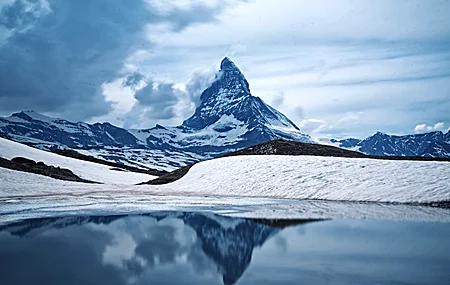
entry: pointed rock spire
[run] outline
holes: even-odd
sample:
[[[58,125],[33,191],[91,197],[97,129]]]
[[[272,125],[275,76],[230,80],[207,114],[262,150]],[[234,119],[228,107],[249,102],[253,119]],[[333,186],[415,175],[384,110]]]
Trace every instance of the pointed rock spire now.
[[[224,115],[234,115],[237,119],[240,115],[245,116],[252,112],[249,108],[241,106],[246,98],[252,97],[247,80],[236,65],[227,56],[221,61],[219,74],[211,86],[204,90],[200,98],[202,103],[197,107],[193,116],[183,122],[183,125],[195,129],[201,129],[214,123],[221,117]]]
[[[249,84],[245,77],[229,57],[225,57],[221,62],[220,66],[221,68],[218,76],[211,86],[204,90],[200,98],[201,102],[192,116],[183,122],[183,126],[196,130],[206,129],[221,120],[228,120],[229,125],[233,122],[233,128],[246,126],[246,133],[239,136],[239,143],[244,144],[247,146],[277,138],[291,139],[301,141],[311,142],[310,138],[302,133],[296,125],[281,113],[268,105],[261,99],[252,95],[250,91]],[[214,130],[225,130],[221,126]]]
[[[231,70],[235,69],[239,70],[232,60],[230,58],[226,57],[221,61],[220,69],[223,70]]]

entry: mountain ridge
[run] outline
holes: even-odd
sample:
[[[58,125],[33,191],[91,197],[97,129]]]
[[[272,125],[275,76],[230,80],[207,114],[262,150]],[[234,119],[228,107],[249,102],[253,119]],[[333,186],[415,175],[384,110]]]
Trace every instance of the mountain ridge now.
[[[86,155],[135,167],[147,169],[171,170],[203,160],[220,156],[266,142],[280,139],[311,143],[315,143],[309,135],[303,133],[291,120],[258,97],[251,94],[250,85],[241,71],[231,59],[225,57],[221,62],[215,80],[200,94],[200,102],[193,114],[180,125],[174,127],[157,124],[153,128],[143,129],[125,129],[106,122],[90,124],[48,117],[32,110],[15,113],[8,117],[0,117],[0,136],[31,145],[45,150],[72,149]],[[440,132],[400,136],[392,136],[379,132],[363,140],[351,138],[339,140],[334,139],[318,142],[357,151],[374,156],[407,156],[450,157],[450,131],[445,134]]]
[[[385,133],[379,132],[362,140],[360,139],[351,138],[338,140],[334,139],[329,140],[330,143],[336,146],[353,150],[356,150],[369,155],[380,156],[414,156],[433,157],[450,158],[450,130],[446,133],[439,131],[435,131],[419,134],[397,135],[389,135]]]
[[[222,61],[215,80],[200,96],[201,101],[194,113],[179,126],[173,127],[158,125],[148,129],[124,129],[106,122],[91,124],[80,122],[76,123],[61,119],[51,118],[33,111],[23,111],[6,118],[0,118],[0,136],[8,137],[19,142],[27,143],[46,150],[64,148],[79,150],[83,154],[89,154],[95,157],[139,167],[169,170],[198,161],[223,155],[223,154],[263,142],[281,138],[291,140],[314,143],[309,136],[301,132],[299,128],[283,114],[265,103],[262,99],[251,94],[250,86],[240,69],[226,56]]]

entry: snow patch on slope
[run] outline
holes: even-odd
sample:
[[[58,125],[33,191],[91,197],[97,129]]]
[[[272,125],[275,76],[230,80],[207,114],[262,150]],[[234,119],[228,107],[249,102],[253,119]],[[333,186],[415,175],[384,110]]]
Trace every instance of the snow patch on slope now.
[[[62,156],[52,153],[37,149],[15,142],[1,138],[0,139],[0,156],[9,159],[16,157],[23,157],[37,161],[41,161],[48,165],[57,166],[70,169],[75,174],[84,179],[103,183],[124,184],[135,184],[147,180],[155,178],[155,176],[139,173],[111,170],[111,167],[104,165]]]
[[[171,145],[177,148],[201,146],[227,146],[243,140],[242,136],[248,131],[247,125],[243,122],[235,118],[233,114],[229,115],[224,114],[214,123],[200,130],[196,130],[188,128],[174,127],[156,127],[152,129],[144,130],[130,130],[128,131],[140,140],[145,142],[150,136],[156,137],[163,142]]]
[[[32,196],[37,195],[48,195],[62,193],[75,193],[71,191],[71,187],[76,187],[81,185],[85,188],[85,192],[88,188],[87,184],[78,182],[64,181],[51,178],[46,176],[18,171],[8,169],[0,167],[0,197]]]
[[[392,161],[385,160],[327,157],[301,156],[273,156],[243,156],[222,158],[202,162],[193,166],[185,177],[173,183],[163,186],[164,192],[179,193],[187,193],[195,195],[242,196],[299,199],[318,199],[323,200],[346,201],[397,202],[403,203],[416,202],[432,202],[450,200],[450,163],[444,162]]]
[[[178,133],[176,138],[182,142],[188,143],[191,145],[201,145],[224,146],[235,143],[241,140],[240,136],[244,135],[248,131],[247,127],[244,122],[240,121],[233,116],[235,115],[223,115],[214,123],[205,128],[198,131]]]
[[[188,165],[204,159],[208,157],[198,155],[194,153],[154,149],[142,149],[105,147],[101,149],[95,149],[85,150],[77,149],[76,151],[82,154],[92,156],[98,158],[131,166],[143,168],[150,168],[167,171],[172,171],[184,165]]]

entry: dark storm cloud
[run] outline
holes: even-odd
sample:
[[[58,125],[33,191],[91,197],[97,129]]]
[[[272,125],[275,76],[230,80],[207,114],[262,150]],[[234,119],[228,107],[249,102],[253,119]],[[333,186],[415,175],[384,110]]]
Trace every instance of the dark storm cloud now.
[[[198,104],[203,91],[213,83],[219,76],[214,68],[193,71],[182,90],[175,82],[160,82],[146,77],[138,71],[127,76],[122,82],[122,87],[130,87],[135,93],[133,95],[136,101],[132,108],[125,116],[125,127],[142,128],[152,127],[157,123],[171,124],[175,123],[172,119],[179,119],[183,120],[187,117],[193,114],[195,108]]]
[[[154,84],[153,82],[149,82],[147,86],[139,90],[135,93],[135,97],[139,102],[141,104],[151,106],[157,104],[164,104],[169,106],[174,104],[178,101],[178,97],[175,92],[177,92],[172,83],[164,83]]]
[[[17,0],[10,5],[3,8],[0,13],[0,25],[8,29],[21,28],[27,27],[29,25],[35,23],[39,16],[47,11],[48,13],[48,9],[43,2],[38,0]]]
[[[182,245],[176,241],[175,237],[176,229],[171,226],[166,226],[162,225],[154,228],[152,232],[152,236],[147,239],[143,241],[137,246],[135,250],[136,254],[144,258],[147,262],[147,266],[155,266],[156,260],[160,264],[174,263],[177,257],[181,255],[187,249],[183,249]]]
[[[200,71],[196,71],[192,73],[186,85],[186,91],[192,101],[195,105],[199,105],[200,101],[200,97],[203,91],[212,84],[212,82],[218,78],[219,74],[216,69],[208,69]]]
[[[169,119],[175,116],[175,106],[180,99],[181,95],[179,90],[175,89],[172,83],[164,83],[156,84],[151,81],[149,81],[148,85],[141,89],[136,92],[134,96],[138,102],[134,107],[132,111],[138,116],[143,112],[142,108],[146,109],[148,113],[145,117],[151,118],[156,120],[160,119],[164,120]]]
[[[128,115],[131,121],[135,121],[142,115],[147,112],[144,116],[146,118],[151,118],[156,120],[161,119],[169,119],[175,116],[175,106],[184,95],[182,91],[174,87],[174,83],[155,83],[152,79],[146,78],[143,74],[138,71],[136,71],[125,78],[122,83],[122,87],[129,87],[135,91],[134,96],[136,103]],[[143,88],[142,85],[146,85]]]
[[[49,8],[37,5],[46,1],[28,0],[17,0],[9,5],[3,7],[1,11],[1,25],[10,30],[11,34],[0,46],[0,111],[9,112],[25,109],[34,109],[38,111],[64,114],[65,118],[81,120],[108,113],[111,109],[111,104],[103,99],[101,87],[103,83],[112,80],[118,76],[126,56],[138,49],[149,48],[143,33],[146,24],[168,23],[172,30],[179,31],[194,23],[213,21],[224,5],[213,6],[198,4],[187,7],[175,7],[163,12],[143,0],[111,1],[103,0],[93,1],[87,0],[67,1],[57,0],[49,1]],[[44,7],[48,13],[39,13]]]
[[[137,71],[129,75],[124,79],[122,83],[122,87],[129,87],[134,90],[135,89],[143,82],[146,82],[146,79],[144,75]]]

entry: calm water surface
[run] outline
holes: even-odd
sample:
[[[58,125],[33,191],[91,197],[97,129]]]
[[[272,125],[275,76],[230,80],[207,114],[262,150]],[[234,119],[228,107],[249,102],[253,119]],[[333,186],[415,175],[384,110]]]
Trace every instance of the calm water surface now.
[[[450,224],[359,220],[257,220],[230,218],[210,214],[165,212],[134,216],[72,217],[28,220],[0,227],[0,284],[190,284],[435,284],[450,284]]]

